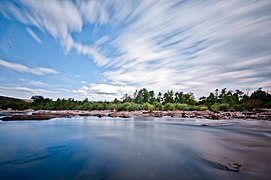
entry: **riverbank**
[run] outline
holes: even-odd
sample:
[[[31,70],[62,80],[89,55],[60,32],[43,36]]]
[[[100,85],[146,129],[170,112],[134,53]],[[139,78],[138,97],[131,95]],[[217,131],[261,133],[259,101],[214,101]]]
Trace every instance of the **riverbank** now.
[[[252,119],[267,120],[271,120],[271,109],[262,109],[257,111],[243,112],[219,112],[217,113],[209,111],[130,111],[132,112],[124,111],[112,111],[108,110],[98,111],[84,111],[72,110],[52,111],[46,110],[18,112],[14,111],[10,112],[4,111],[0,111],[0,115],[4,117],[1,118],[2,121],[23,120],[48,120],[53,118],[57,118],[77,116],[86,116],[109,117],[118,117],[122,118],[141,117],[158,117],[156,118],[162,117],[185,118],[211,119],[217,120],[220,119]]]

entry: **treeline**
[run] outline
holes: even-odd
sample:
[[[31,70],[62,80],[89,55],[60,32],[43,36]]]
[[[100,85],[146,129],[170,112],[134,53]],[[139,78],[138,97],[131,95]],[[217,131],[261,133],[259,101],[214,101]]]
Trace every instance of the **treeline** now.
[[[217,88],[214,93],[210,93],[208,97],[202,97],[200,98],[198,103],[206,105],[209,109],[215,112],[220,111],[250,111],[254,109],[265,108],[271,108],[271,96],[268,92],[264,91],[260,88],[252,93],[250,96],[239,90],[231,91],[227,91],[226,88],[225,88],[220,91]]]
[[[210,110],[215,112],[222,111],[249,111],[260,108],[271,108],[271,95],[260,88],[249,95],[239,90],[232,91],[225,88],[221,90],[216,89],[215,91],[210,93],[209,96],[199,98],[199,100],[195,100],[193,93],[175,92],[171,90],[164,93],[159,92],[156,96],[155,91],[149,91],[144,88],[131,95],[125,94],[120,100],[116,99],[111,102],[94,102],[86,98],[85,100],[79,101],[72,98],[66,99],[61,99],[53,100],[49,98],[45,98],[42,96],[32,96],[32,102],[26,102],[21,100],[9,98],[4,98],[0,99],[0,109],[4,109],[11,108],[15,110],[22,110],[31,108],[37,110],[110,110],[123,111],[146,110],[152,111],[155,110],[163,110],[167,111],[178,110],[198,110],[196,111]]]
[[[146,110],[152,111],[155,110],[163,110],[167,111],[178,110],[188,110],[186,111],[194,110],[201,111],[206,110],[210,110],[215,112],[222,111],[250,111],[254,109],[261,108],[271,108],[271,95],[265,91],[260,88],[249,95],[239,90],[233,91],[229,90],[228,92],[226,88],[220,90],[216,89],[215,91],[210,93],[208,97],[202,97],[197,101],[192,93],[175,92],[172,90],[165,92],[164,94],[160,92],[156,95],[153,91],[149,91],[144,88],[131,95],[125,94],[120,100],[116,99],[111,102],[94,102],[87,99],[83,101],[77,101],[72,98],[66,99],[57,99],[55,102],[51,99],[40,96],[34,96],[30,99],[34,100],[31,104],[31,108],[38,110],[44,109],[49,110],[112,110],[123,111]]]

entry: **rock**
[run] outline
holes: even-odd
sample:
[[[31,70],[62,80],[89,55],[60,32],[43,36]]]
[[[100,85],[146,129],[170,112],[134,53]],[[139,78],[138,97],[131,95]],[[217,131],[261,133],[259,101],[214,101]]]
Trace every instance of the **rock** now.
[[[110,117],[118,117],[125,118],[129,118],[133,116],[131,112],[112,112],[107,115]]]
[[[110,117],[119,117],[119,113],[117,112],[112,112],[107,115]]]
[[[229,171],[239,172],[242,165],[240,164],[235,163],[231,164],[232,163],[229,163],[225,164],[221,164]]]
[[[237,112],[233,114],[233,117],[236,118],[245,118],[245,115],[239,112]]]
[[[154,112],[150,113],[150,116],[155,117],[162,117],[163,115],[163,113],[161,112]]]
[[[218,120],[219,118],[220,117],[216,114],[214,114],[211,116],[211,120],[212,119]]]
[[[124,118],[128,118],[132,117],[130,113],[123,113],[118,117]]]
[[[142,111],[142,114],[148,114],[150,112],[148,111]]]
[[[172,117],[179,118],[177,117],[182,117],[182,112],[178,111],[174,111],[170,113],[170,116]]]
[[[235,162],[234,163],[230,163],[215,161],[210,160],[206,159],[204,159],[207,163],[210,166],[214,168],[215,168],[228,171],[238,172],[242,169],[239,169],[243,166],[242,165]]]

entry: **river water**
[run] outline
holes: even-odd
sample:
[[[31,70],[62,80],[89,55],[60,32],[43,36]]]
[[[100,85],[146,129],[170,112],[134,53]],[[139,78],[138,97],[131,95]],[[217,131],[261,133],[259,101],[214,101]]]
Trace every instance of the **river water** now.
[[[74,117],[54,119],[47,121],[24,121],[0,122],[0,179],[156,179],[271,179],[271,122],[258,120],[218,120],[220,121],[189,119],[159,118],[131,118],[125,119],[119,118]],[[234,163],[238,164],[239,172],[231,171],[226,167],[235,166]]]

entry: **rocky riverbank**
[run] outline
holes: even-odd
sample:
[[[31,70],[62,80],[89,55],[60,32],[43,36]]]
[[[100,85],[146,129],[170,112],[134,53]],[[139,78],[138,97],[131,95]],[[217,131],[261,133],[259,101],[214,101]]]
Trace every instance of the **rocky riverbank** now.
[[[217,113],[209,111],[133,111],[129,112],[125,111],[111,111],[107,110],[101,111],[76,111],[78,110],[70,111],[43,111],[45,110],[38,111],[34,111],[31,113],[10,113],[7,116],[7,113],[0,112],[0,114],[5,115],[0,119],[4,121],[21,120],[48,120],[53,118],[57,118],[77,116],[86,116],[109,117],[118,117],[122,118],[141,117],[165,117],[184,118],[188,118],[211,119],[252,119],[271,120],[271,109],[263,109],[255,111],[245,112],[221,112]]]

